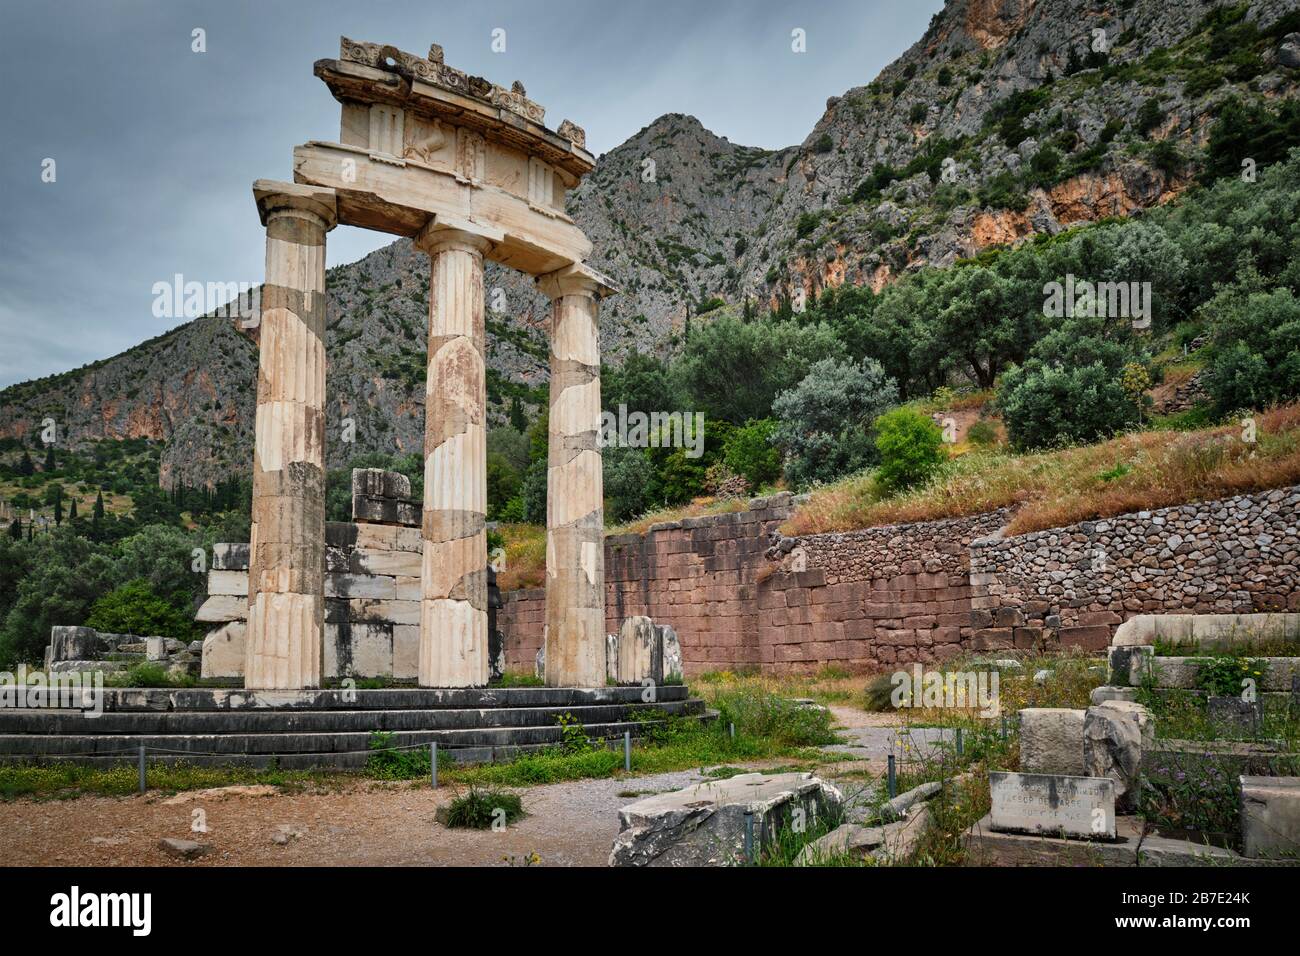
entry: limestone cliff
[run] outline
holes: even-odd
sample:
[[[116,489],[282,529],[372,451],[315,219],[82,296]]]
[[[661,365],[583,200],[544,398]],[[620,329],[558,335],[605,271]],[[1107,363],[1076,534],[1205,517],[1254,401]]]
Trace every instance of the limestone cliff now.
[[[601,305],[602,345],[610,362],[633,347],[666,355],[679,346],[685,318],[710,298],[773,304],[802,290],[809,295],[848,282],[880,288],[911,268],[948,265],[985,248],[1164,203],[1192,183],[1213,122],[1227,96],[1272,100],[1296,95],[1300,39],[1270,28],[1282,18],[1294,25],[1300,0],[1256,0],[1244,6],[1244,21],[1257,37],[1251,50],[1225,58],[1204,18],[1219,4],[1196,0],[951,0],[914,45],[867,84],[833,97],[803,143],[776,152],[736,145],[711,133],[691,116],[665,114],[608,154],[570,198],[569,210],[594,243],[594,265],[611,275],[624,292]],[[257,348],[229,319],[201,318],[101,363],[0,391],[0,436],[31,435],[45,416],[56,418],[71,441],[145,436],[165,443],[161,479],[205,483],[249,467]],[[327,455],[332,468],[361,451],[414,452],[422,440],[427,259],[405,240],[329,272]],[[512,397],[536,404],[546,380],[545,302],[526,277],[493,265],[488,267],[489,383],[495,417],[504,415]],[[1160,141],[1177,147],[1173,162],[1152,149]]]

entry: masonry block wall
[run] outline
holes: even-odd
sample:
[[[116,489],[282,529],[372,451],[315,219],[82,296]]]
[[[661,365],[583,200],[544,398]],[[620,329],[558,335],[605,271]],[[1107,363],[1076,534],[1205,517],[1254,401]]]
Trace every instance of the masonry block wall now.
[[[1009,512],[786,539],[772,534],[793,510],[789,495],[756,500],[754,510],[656,525],[646,534],[606,538],[607,631],[616,632],[624,616],[641,613],[674,626],[682,646],[685,673],[749,666],[772,672],[807,671],[829,664],[860,670],[883,670],[900,663],[943,661],[960,653],[1068,646],[1101,651],[1123,619],[1141,613],[1241,613],[1300,609],[1300,486],[1095,521],[1012,537],[1002,536]],[[541,637],[545,594],[539,589],[507,593],[501,618],[508,668],[531,670]]]
[[[419,526],[419,503],[409,500],[409,484],[399,475],[374,471],[354,478],[353,522],[327,522],[324,556],[325,626],[322,673],[325,678],[356,677],[391,677],[415,681],[417,675],[420,613],[422,536]],[[208,596],[195,617],[212,628],[204,640],[202,671],[204,677],[242,677],[248,612],[249,544],[215,544],[207,584]]]
[[[751,500],[745,510],[654,524],[646,533],[605,537],[606,632],[617,633],[625,617],[648,614],[658,624],[673,625],[681,642],[685,676],[711,670],[757,667],[761,663],[756,635],[758,627],[757,576],[771,564],[764,557],[771,533],[792,513],[792,495],[785,493]],[[545,601],[544,588],[505,592],[498,620],[505,637],[506,668],[531,671],[542,642]]]
[[[964,518],[801,537],[777,570],[760,585],[758,639],[760,663],[771,672],[806,670],[831,663],[864,670],[902,662],[945,660],[978,643],[980,629],[972,624],[972,589],[969,578],[969,547],[974,540],[997,531],[1007,518],[1002,511]]]

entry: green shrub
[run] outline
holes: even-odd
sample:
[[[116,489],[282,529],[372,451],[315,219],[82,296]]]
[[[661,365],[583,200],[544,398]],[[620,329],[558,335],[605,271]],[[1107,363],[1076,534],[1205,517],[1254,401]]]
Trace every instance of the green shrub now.
[[[194,639],[196,628],[191,609],[159,596],[147,582],[137,578],[99,598],[92,606],[86,625],[101,631],[147,636],[163,636],[186,640]]]
[[[785,746],[813,746],[834,743],[837,739],[831,728],[831,716],[829,711],[819,707],[805,707],[792,700],[759,690],[746,688],[718,694],[713,702],[719,713],[719,725],[724,728],[734,722],[738,735],[749,737],[765,737]]]
[[[469,792],[452,800],[443,814],[443,821],[447,827],[456,828],[488,829],[498,825],[507,825],[521,819],[525,814],[520,796],[511,792],[494,788],[480,789],[472,786]]]
[[[967,433],[967,439],[973,444],[980,446],[989,446],[997,443],[997,430],[994,424],[985,420],[978,420],[970,426]]]
[[[1004,171],[992,177],[978,189],[977,198],[981,206],[994,209],[1003,208],[1021,212],[1029,205],[1029,197],[1021,187],[1015,175],[1008,171]]]
[[[826,357],[814,364],[806,377],[793,388],[781,393],[773,403],[772,412],[779,421],[772,438],[785,455],[785,473],[788,481],[797,488],[828,481],[861,469],[875,458],[867,428],[872,418],[897,400],[897,387],[877,361],[865,359],[860,363]]]
[[[1220,413],[1246,409],[1256,409],[1300,395],[1300,300],[1287,287],[1267,292],[1254,292],[1243,296],[1227,289],[1205,307],[1215,318],[1212,359],[1205,375],[1205,386]]]
[[[730,432],[723,446],[723,460],[731,471],[745,478],[751,488],[756,489],[776,481],[781,472],[781,454],[773,442],[778,423],[773,418],[752,420]]]
[[[929,417],[911,408],[900,407],[882,415],[874,421],[877,434],[875,445],[880,455],[880,464],[876,472],[877,480],[886,491],[892,492],[923,484],[937,471],[945,459],[942,449],[943,437],[938,425]]]
[[[1213,696],[1237,696],[1243,693],[1243,681],[1250,680],[1258,686],[1268,669],[1267,660],[1247,658],[1233,655],[1221,655],[1210,658],[1199,659],[1196,680],[1197,687]]]
[[[1004,374],[998,399],[1012,444],[1019,449],[1041,448],[1061,444],[1087,443],[1105,438],[1139,421],[1140,410],[1124,387],[1122,376],[1124,366],[1133,358],[1129,351],[1116,342],[1084,334],[1083,326],[1071,324],[1048,335],[1035,346],[1028,361]]]

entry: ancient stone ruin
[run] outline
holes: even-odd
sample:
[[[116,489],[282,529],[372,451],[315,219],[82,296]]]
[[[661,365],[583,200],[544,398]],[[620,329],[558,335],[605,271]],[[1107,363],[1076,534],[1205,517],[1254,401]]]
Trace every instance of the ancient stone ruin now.
[[[318,61],[313,68],[342,106],[339,142],[312,141],[293,150],[294,183],[257,180],[253,192],[267,233],[266,280],[262,298],[244,680],[251,689],[317,688],[325,675],[325,234],[339,223],[410,237],[430,258],[424,497],[420,517],[421,559],[416,673],[421,686],[480,687],[489,680],[486,562],[486,406],[483,258],[535,275],[539,288],[551,298],[546,620],[548,686],[601,686],[605,678],[603,524],[597,300],[613,289],[586,261],[592,246],[564,211],[564,197],[594,165],[581,129],[567,120],[555,132],[543,125],[544,111],[516,85],[511,91],[449,67],[437,45],[423,58],[386,46],[342,38],[339,59]]]

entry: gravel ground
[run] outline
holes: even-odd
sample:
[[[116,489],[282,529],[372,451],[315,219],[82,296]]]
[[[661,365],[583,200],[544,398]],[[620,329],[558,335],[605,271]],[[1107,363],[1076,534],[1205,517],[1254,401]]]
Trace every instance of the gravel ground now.
[[[18,800],[0,803],[0,866],[113,866],[124,865],[235,866],[354,865],[417,866],[444,865],[489,866],[519,863],[536,853],[541,865],[605,865],[618,827],[617,810],[638,798],[619,794],[674,790],[708,779],[699,769],[629,778],[575,781],[520,790],[528,816],[500,832],[449,829],[436,822],[436,811],[461,791],[445,786],[433,791],[424,783],[349,782],[338,787],[285,791],[270,787],[231,787],[197,792],[120,797],[88,796],[64,800]],[[854,744],[826,747],[827,752],[845,751],[863,759],[827,765],[823,770],[832,779],[847,772],[880,774],[896,732],[879,716],[839,706],[832,709],[842,732]],[[210,846],[208,853],[191,863],[173,858],[158,847],[163,838],[189,839]],[[863,787],[861,781],[847,778],[835,783],[850,797]],[[206,833],[191,830],[197,816],[207,825]],[[756,770],[773,765],[769,762],[741,765]]]

